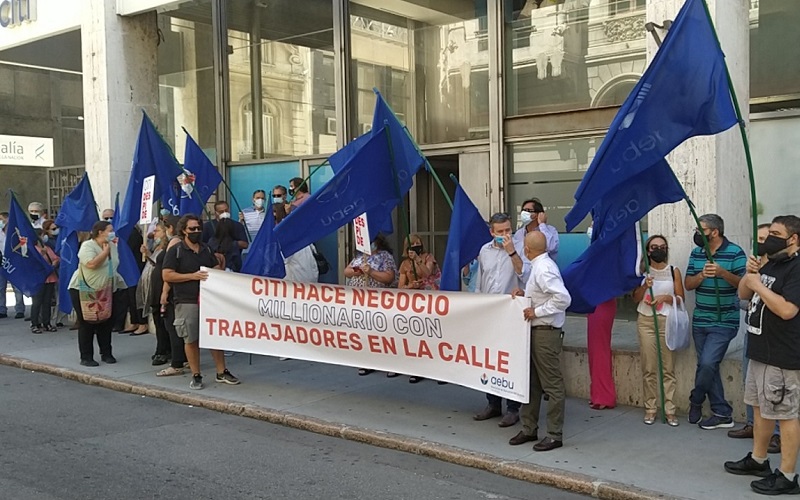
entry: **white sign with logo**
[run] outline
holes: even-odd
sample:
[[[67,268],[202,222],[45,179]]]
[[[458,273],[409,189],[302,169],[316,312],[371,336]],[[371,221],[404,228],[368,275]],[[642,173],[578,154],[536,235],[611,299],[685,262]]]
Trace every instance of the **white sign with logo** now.
[[[523,317],[523,309],[530,306],[530,299],[500,295],[352,287],[319,283],[302,283],[206,269],[210,277],[201,283],[200,300],[200,347],[283,357],[408,374],[453,383],[527,404],[529,396],[530,344],[530,325]]]
[[[139,224],[150,224],[153,219],[153,215],[155,180],[155,175],[147,176],[143,181],[142,194],[140,208],[140,217]]]
[[[53,144],[53,138],[21,136],[0,135],[0,163],[1,165],[54,167]]]
[[[371,242],[370,242],[368,225],[366,212],[353,220],[354,236],[356,250],[361,252],[367,255],[371,255]]]

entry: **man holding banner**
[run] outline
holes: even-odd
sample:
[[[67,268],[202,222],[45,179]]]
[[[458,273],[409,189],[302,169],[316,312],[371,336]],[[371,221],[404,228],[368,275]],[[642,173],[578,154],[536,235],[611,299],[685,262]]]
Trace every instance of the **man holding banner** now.
[[[538,423],[541,400],[544,395],[549,396],[547,412],[547,436],[532,447],[536,451],[549,451],[563,446],[563,429],[566,395],[565,385],[560,365],[563,337],[562,328],[566,318],[565,313],[571,302],[571,298],[564,284],[557,265],[547,254],[547,240],[542,232],[534,231],[527,234],[524,241],[525,256],[530,262],[531,271],[524,292],[518,289],[513,292],[514,296],[523,296],[531,298],[533,307],[526,308],[523,312],[525,319],[531,321],[531,343],[530,402],[523,406],[521,413],[523,428],[516,436],[510,439],[509,444],[518,445],[537,440]]]

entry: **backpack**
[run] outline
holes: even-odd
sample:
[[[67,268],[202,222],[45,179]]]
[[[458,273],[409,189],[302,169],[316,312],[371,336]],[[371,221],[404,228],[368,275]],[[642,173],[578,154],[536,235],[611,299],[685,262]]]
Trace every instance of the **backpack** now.
[[[316,249],[315,245],[311,244],[311,250],[313,255],[316,261],[317,266],[319,275],[324,275],[330,271],[330,265],[324,255]]]

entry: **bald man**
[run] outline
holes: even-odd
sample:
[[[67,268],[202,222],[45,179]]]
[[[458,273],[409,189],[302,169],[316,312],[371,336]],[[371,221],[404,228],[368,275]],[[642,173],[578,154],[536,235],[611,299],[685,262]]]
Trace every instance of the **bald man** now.
[[[542,396],[546,394],[549,398],[547,406],[547,435],[532,447],[534,451],[549,451],[563,446],[563,427],[566,395],[564,382],[560,367],[560,355],[562,350],[563,330],[566,309],[571,304],[571,298],[563,283],[558,267],[548,255],[546,235],[539,231],[527,233],[524,242],[524,252],[531,265],[531,271],[524,291],[517,288],[512,295],[530,298],[532,306],[523,310],[524,318],[531,322],[531,341],[530,402],[523,406],[520,413],[523,429],[508,442],[512,445],[519,445],[538,439],[538,423]]]

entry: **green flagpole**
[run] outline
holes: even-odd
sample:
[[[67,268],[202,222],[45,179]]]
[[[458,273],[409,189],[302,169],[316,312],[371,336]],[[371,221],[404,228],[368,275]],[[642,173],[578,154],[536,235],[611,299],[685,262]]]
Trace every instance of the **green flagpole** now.
[[[757,201],[753,167],[751,154],[744,121],[739,104],[728,66],[725,60],[723,60],[727,81],[738,123],[746,158],[750,188],[751,202],[752,232],[753,255],[757,255],[757,238],[758,222]],[[716,42],[721,51],[721,44],[709,9],[706,0],[700,0],[703,6],[716,41]]]

